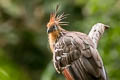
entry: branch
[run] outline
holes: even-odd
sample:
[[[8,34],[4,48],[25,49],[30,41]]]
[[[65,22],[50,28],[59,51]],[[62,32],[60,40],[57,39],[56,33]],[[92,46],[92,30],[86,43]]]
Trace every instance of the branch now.
[[[105,30],[109,28],[110,27],[101,23],[98,23],[94,25],[88,35],[92,40],[95,45],[96,49],[97,48],[98,42],[103,34]]]

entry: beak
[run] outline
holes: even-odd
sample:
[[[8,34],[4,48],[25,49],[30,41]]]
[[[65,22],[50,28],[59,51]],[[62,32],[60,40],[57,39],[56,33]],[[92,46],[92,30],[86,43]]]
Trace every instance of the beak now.
[[[47,28],[47,32],[48,34],[53,31],[52,30],[51,28]]]

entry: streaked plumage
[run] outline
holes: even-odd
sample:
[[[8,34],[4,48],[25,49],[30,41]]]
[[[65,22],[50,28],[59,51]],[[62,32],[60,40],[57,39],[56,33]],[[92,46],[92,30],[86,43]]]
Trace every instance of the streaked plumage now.
[[[108,80],[106,74],[103,64],[102,60],[93,42],[89,36],[85,34],[80,32],[68,31],[65,30],[61,28],[60,23],[65,23],[60,21],[64,18],[64,14],[57,16],[56,17],[56,13],[52,13],[49,23],[47,25],[49,41],[50,47],[53,53],[53,60],[54,66],[57,72],[59,73],[63,73],[67,80]]]

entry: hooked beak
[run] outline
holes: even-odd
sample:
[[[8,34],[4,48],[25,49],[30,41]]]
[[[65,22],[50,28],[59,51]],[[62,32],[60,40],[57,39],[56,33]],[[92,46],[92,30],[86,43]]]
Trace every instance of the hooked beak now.
[[[55,24],[54,26],[53,26],[49,28],[47,28],[47,32],[48,34],[59,29],[58,28]]]

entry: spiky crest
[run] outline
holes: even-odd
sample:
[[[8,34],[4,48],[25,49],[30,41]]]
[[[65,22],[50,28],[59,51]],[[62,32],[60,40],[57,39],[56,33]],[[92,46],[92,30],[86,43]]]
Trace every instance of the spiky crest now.
[[[68,22],[61,21],[63,20],[68,17],[66,16],[69,14],[64,14],[64,11],[61,15],[57,15],[58,9],[59,9],[59,5],[57,5],[56,8],[55,12],[50,14],[50,17],[49,24],[55,23],[59,25],[68,25]]]

